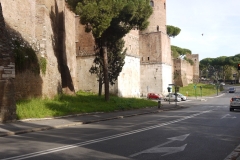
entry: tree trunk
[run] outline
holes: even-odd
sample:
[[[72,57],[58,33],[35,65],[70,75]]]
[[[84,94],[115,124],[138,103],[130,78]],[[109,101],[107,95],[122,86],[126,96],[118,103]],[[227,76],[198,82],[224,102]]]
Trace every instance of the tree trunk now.
[[[98,95],[101,96],[102,94],[102,77],[100,77],[99,80],[99,91]]]
[[[103,66],[104,78],[105,94],[105,100],[108,101],[109,101],[109,84],[108,69],[108,63],[107,50],[106,46],[104,46],[102,47],[103,57]]]

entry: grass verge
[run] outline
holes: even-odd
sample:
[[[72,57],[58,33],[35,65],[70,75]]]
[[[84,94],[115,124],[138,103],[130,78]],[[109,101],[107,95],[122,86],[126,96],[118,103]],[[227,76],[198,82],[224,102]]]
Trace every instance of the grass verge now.
[[[115,96],[111,96],[110,101],[106,102],[103,96],[100,97],[94,93],[78,92],[75,96],[65,95],[60,95],[52,99],[36,99],[38,98],[27,100],[22,100],[17,102],[17,113],[18,119],[35,118],[62,116],[72,114],[90,113],[95,112],[110,112],[118,110],[124,110],[137,109],[141,108],[157,106],[157,102],[145,99],[135,98],[122,98]]]
[[[190,97],[195,97],[195,96],[199,97],[204,96],[216,95],[217,93],[218,92],[218,93],[223,90],[223,87],[221,86],[218,87],[218,91],[217,88],[217,86],[215,85],[209,84],[205,84],[200,83],[196,84],[189,84],[188,86],[184,87],[180,87],[180,91],[179,92]],[[193,86],[197,85],[196,86],[196,87]]]
[[[110,112],[118,110],[126,110],[157,106],[158,105],[156,101],[149,100],[145,99],[135,98],[122,98],[115,96],[110,96],[110,101],[106,102],[103,96],[99,97],[97,94],[78,91],[75,96],[67,95],[61,95],[57,96],[53,99],[41,99],[37,98],[26,100],[21,100],[17,102],[17,115],[18,119],[37,118],[51,117],[62,116],[73,114],[89,113],[98,112]],[[213,95],[217,93],[216,86],[207,84],[197,84],[195,91],[193,83],[185,87],[181,87],[179,92],[185,95],[194,97],[196,92],[197,97],[204,96]],[[200,90],[200,86],[202,86],[202,90]],[[220,92],[220,90],[217,91]]]

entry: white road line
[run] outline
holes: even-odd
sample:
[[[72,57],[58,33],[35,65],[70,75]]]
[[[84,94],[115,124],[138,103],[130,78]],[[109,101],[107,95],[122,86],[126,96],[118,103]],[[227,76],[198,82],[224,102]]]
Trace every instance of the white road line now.
[[[205,113],[211,112],[213,110],[209,110],[207,111],[203,111],[195,114],[189,115],[191,116],[186,116],[182,118],[171,121],[164,123],[139,129],[123,133],[110,136],[97,139],[91,140],[70,145],[67,145],[60,147],[50,149],[37,152],[35,152],[27,154],[11,157],[2,159],[3,160],[20,160],[35,157],[52,153],[61,151],[78,147],[86,145],[100,142],[117,138],[121,137],[138,133],[149,130],[165,126],[179,122],[195,117]]]

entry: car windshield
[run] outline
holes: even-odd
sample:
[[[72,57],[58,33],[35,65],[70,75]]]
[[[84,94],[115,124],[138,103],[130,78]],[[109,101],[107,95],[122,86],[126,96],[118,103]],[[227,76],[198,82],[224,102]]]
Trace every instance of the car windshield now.
[[[229,90],[234,90],[234,88],[229,88]]]
[[[232,101],[240,101],[240,98],[232,98]]]

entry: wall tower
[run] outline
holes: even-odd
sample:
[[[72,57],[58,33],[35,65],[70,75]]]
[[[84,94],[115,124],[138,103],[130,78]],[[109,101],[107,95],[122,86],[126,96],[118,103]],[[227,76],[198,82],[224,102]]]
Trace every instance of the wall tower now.
[[[146,97],[146,94],[150,92],[166,94],[168,85],[172,83],[172,61],[170,45],[170,39],[166,33],[166,0],[150,0],[150,4],[153,8],[153,13],[149,19],[150,24],[145,30],[140,32],[140,39],[139,43],[140,49],[139,48],[140,53],[141,63],[141,95]]]
[[[141,32],[141,34],[150,33],[158,31],[160,31],[164,33],[166,33],[166,0],[150,0],[150,5],[151,5],[153,9],[153,13],[150,17],[148,21],[150,22],[149,26],[145,30]]]

